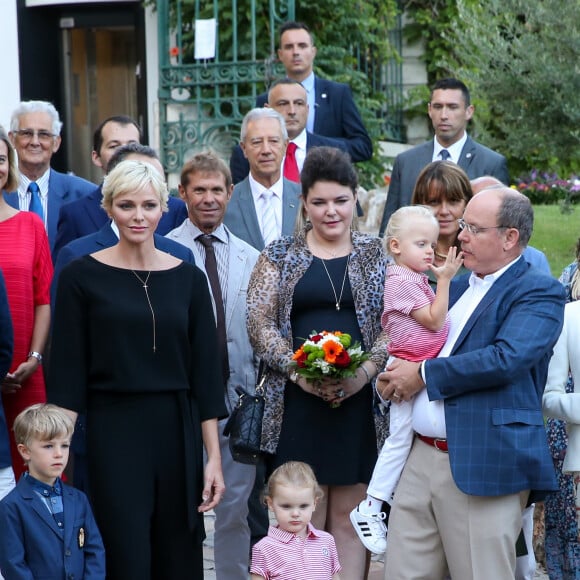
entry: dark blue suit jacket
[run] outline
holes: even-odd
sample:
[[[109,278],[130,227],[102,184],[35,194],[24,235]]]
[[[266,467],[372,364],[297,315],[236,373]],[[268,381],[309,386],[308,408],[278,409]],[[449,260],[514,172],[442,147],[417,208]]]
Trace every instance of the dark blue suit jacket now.
[[[432,162],[434,147],[434,139],[431,140],[402,153],[397,156],[394,163],[384,211],[378,235],[383,236],[389,219],[394,212],[401,207],[410,205],[413,192],[417,178],[425,166]],[[470,180],[486,175],[495,177],[505,184],[509,186],[509,177],[506,158],[498,153],[476,142],[468,136],[461,153],[458,164],[466,173]]]
[[[108,221],[96,232],[74,240],[66,245],[58,254],[54,268],[54,274],[51,289],[51,303],[53,308],[56,295],[56,290],[58,278],[63,268],[70,262],[75,259],[101,250],[113,246],[118,243],[118,239],[110,225],[110,221]],[[177,258],[195,265],[195,259],[190,249],[183,245],[156,233],[154,237],[156,248],[172,255]]]
[[[76,239],[94,233],[110,221],[107,214],[101,206],[102,196],[101,186],[93,189],[87,197],[65,205],[60,210],[56,239],[52,253],[54,262],[57,261],[58,254],[65,245]],[[168,201],[169,211],[163,214],[156,231],[159,235],[164,235],[182,223],[188,216],[186,207],[183,201],[171,196]]]
[[[105,553],[102,540],[87,499],[83,493],[63,483],[64,526],[64,534],[58,527],[51,513],[31,485],[27,477],[23,476],[15,487],[0,503],[0,568],[6,580],[33,580],[41,578],[47,580],[63,580],[67,578],[90,580],[105,580]]]
[[[59,212],[62,206],[69,203],[89,195],[95,189],[95,184],[73,175],[64,174],[51,169],[50,171],[47,204],[47,232],[51,250],[53,251],[56,239]],[[4,193],[7,204],[18,209],[19,207],[18,192]]]
[[[444,404],[450,464],[455,483],[466,495],[495,496],[530,490],[534,491],[532,501],[538,500],[557,487],[552,459],[548,449],[542,411],[542,396],[546,382],[548,364],[563,324],[565,298],[562,285],[552,277],[543,274],[520,258],[495,282],[469,318],[455,344],[449,357],[432,359],[425,362],[426,389],[430,400],[443,400]],[[468,288],[469,274],[451,281],[450,308]]]
[[[322,136],[340,139],[345,145],[353,162],[365,161],[371,158],[373,150],[372,143],[355,103],[349,85],[321,78],[315,75],[315,99],[314,134]],[[262,107],[267,101],[267,93],[257,96],[256,107]]]
[[[3,379],[9,370],[12,361],[13,353],[13,331],[12,320],[9,308],[5,283],[2,272],[0,270],[0,380]],[[11,466],[12,462],[9,444],[9,432],[3,407],[1,396],[0,399],[0,468],[6,468]]]
[[[234,147],[230,160],[230,168],[234,185],[242,181],[250,174],[250,167],[248,161],[243,152],[239,144]],[[335,147],[348,152],[348,149],[343,140],[330,138],[307,132],[306,147],[307,153],[312,147],[325,146]]]

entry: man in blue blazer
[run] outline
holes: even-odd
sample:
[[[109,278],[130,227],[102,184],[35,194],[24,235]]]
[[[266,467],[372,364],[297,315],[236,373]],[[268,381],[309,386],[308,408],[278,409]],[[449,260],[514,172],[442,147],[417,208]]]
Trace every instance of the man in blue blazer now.
[[[456,79],[442,79],[434,85],[428,107],[428,112],[435,134],[434,139],[397,155],[393,166],[387,198],[378,235],[383,236],[389,219],[394,211],[411,203],[411,199],[417,178],[424,167],[433,161],[448,159],[458,164],[467,174],[470,180],[485,175],[494,176],[503,183],[509,184],[509,176],[505,157],[471,139],[466,131],[467,125],[474,112],[474,108],[470,101],[470,93],[465,84]]]
[[[223,218],[233,190],[231,175],[226,163],[211,153],[200,153],[188,160],[182,168],[179,192],[187,205],[189,217],[178,227],[167,234],[167,240],[178,242],[193,252],[198,266],[208,275],[205,264],[206,260],[206,250],[200,238],[212,237],[219,283],[224,291],[221,295],[225,335],[227,339],[227,378],[225,386],[225,403],[230,413],[238,402],[237,387],[253,394],[255,389],[257,362],[250,344],[246,327],[246,296],[250,276],[259,255],[258,251],[234,235],[223,224]],[[219,421],[219,432],[223,473],[227,492],[215,509],[216,517],[214,543],[216,571],[218,579],[229,580],[247,577],[250,551],[250,531],[247,520],[248,509],[247,501],[253,486],[256,472],[255,466],[234,462],[227,439],[222,433],[227,420]],[[218,312],[216,302],[208,276],[208,284],[214,308]]]
[[[280,28],[280,45],[277,56],[285,68],[287,77],[301,83],[307,89],[309,110],[306,128],[311,133],[322,136],[341,139],[354,162],[365,161],[372,157],[372,142],[364,125],[348,85],[314,76],[313,67],[316,51],[311,33],[305,23],[287,22]],[[263,94],[257,97],[256,107],[263,107],[267,100],[267,95]]]
[[[255,108],[247,113],[242,123],[240,144],[250,166],[250,173],[244,180],[235,186],[225,214],[224,223],[233,234],[260,251],[264,249],[266,243],[277,237],[293,233],[299,205],[300,186],[282,177],[281,167],[288,141],[288,136],[284,119],[277,111],[269,108]],[[264,240],[264,230],[268,227],[265,206],[272,206],[275,235],[270,240]],[[271,199],[267,201],[270,193]]]
[[[323,146],[335,147],[348,152],[348,148],[343,140],[310,133],[305,129],[309,110],[306,91],[300,82],[287,78],[274,82],[268,92],[268,102],[263,106],[272,108],[281,114],[285,120],[289,143],[294,143],[296,147],[295,155],[299,172],[302,168],[306,154],[312,147]],[[238,183],[248,176],[250,169],[248,161],[243,152],[240,145],[235,145],[230,160],[230,168],[234,185]]]
[[[389,525],[385,572],[389,579],[453,577],[480,580],[513,578],[516,559],[515,547],[521,524],[521,511],[527,503],[538,500],[558,487],[547,443],[541,407],[549,360],[563,324],[564,293],[560,283],[529,265],[521,256],[533,229],[533,210],[528,199],[510,188],[483,190],[467,204],[459,236],[466,266],[473,273],[454,280],[450,290],[450,332],[439,357],[419,364],[397,359],[378,378],[377,389],[383,398],[413,400],[413,426],[416,436],[395,494]]]
[[[95,188],[95,184],[75,176],[57,172],[50,167],[51,158],[59,149],[61,142],[60,132],[62,127],[58,112],[52,104],[44,101],[28,101],[20,103],[11,118],[10,137],[18,155],[18,163],[20,174],[20,182],[17,191],[4,194],[8,204],[18,209],[35,211],[43,219],[52,251],[55,243],[59,210],[65,204],[90,194]]]
[[[100,166],[106,174],[119,163],[127,158],[151,162],[163,176],[164,172],[157,154],[152,148],[140,144],[136,140],[140,135],[140,130],[134,121],[124,124],[118,121],[119,117],[114,117],[102,123],[95,132],[94,143],[99,148],[98,156],[93,150],[93,162]],[[100,185],[92,191],[88,196],[75,202],[65,205],[61,208],[58,220],[58,228],[53,251],[53,262],[57,261],[60,250],[71,241],[95,232],[108,222],[107,213],[101,208],[102,193]],[[158,225],[156,232],[160,235],[164,235],[183,221],[188,214],[183,201],[171,196],[168,201],[169,211],[164,213]],[[102,135],[100,139],[96,138],[99,133]]]

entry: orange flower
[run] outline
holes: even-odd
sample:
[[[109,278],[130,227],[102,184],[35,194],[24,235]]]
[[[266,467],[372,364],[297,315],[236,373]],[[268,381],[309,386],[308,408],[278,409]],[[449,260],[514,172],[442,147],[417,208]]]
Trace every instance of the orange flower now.
[[[304,354],[305,355],[304,351],[303,346],[300,346],[298,350],[295,351],[292,357],[293,360],[297,360],[301,358]]]
[[[322,346],[323,351],[324,349],[325,355],[325,361],[331,364],[334,364],[338,355],[344,350],[341,344],[333,341],[326,341]]]

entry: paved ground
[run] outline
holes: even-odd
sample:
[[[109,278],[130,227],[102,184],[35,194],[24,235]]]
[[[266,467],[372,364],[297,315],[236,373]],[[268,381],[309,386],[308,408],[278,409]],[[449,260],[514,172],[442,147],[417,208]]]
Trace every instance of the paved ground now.
[[[204,544],[204,580],[216,580],[214,564],[213,545],[213,532],[215,516],[211,511],[205,518],[207,538]],[[368,580],[383,580],[384,575],[382,557],[372,561]],[[548,577],[543,570],[539,567],[534,580],[548,580]],[[340,580],[350,580],[345,577]]]

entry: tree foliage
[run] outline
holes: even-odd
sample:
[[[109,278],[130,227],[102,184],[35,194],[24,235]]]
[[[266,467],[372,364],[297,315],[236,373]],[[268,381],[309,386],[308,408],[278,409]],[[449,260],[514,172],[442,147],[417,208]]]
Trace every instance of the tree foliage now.
[[[566,175],[580,171],[580,35],[577,28],[580,18],[580,0],[487,0],[483,3],[472,0],[457,0],[457,18],[445,35],[446,42],[452,42],[455,48],[452,58],[446,59],[445,64],[454,74],[466,82],[474,95],[477,109],[476,123],[485,143],[509,157],[512,175],[534,168]]]

